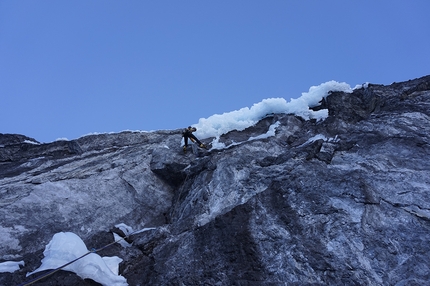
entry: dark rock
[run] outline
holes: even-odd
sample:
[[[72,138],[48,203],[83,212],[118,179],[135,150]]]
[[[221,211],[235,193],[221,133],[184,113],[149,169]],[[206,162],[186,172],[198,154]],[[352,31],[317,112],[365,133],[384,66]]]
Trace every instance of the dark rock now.
[[[187,161],[183,160],[178,161],[176,157],[166,150],[159,149],[155,149],[152,154],[150,165],[151,171],[158,175],[161,179],[175,187],[179,186],[183,182],[187,176],[184,170],[189,164]]]
[[[19,144],[26,142],[32,142],[36,144],[40,144],[41,143],[34,139],[23,135],[17,134],[4,134],[0,133],[0,145],[1,147]]]

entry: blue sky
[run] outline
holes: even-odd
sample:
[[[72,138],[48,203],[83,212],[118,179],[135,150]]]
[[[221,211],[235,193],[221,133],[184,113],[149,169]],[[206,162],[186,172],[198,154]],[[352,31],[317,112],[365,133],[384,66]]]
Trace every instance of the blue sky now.
[[[412,79],[430,74],[430,0],[403,1],[398,0],[362,1],[345,0],[309,1],[130,1],[54,1],[43,0],[39,1],[0,1],[0,133],[21,133],[42,142],[50,142],[60,138],[74,139],[89,133],[118,132],[124,130],[152,130],[181,128],[197,123],[199,119],[248,107],[267,98],[298,98],[311,87],[331,80],[346,82],[352,86],[366,82],[385,84]]]

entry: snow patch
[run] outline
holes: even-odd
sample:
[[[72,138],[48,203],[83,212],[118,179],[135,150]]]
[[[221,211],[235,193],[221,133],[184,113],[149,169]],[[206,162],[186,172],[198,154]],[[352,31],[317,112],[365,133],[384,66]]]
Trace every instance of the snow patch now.
[[[20,265],[25,266],[24,261],[17,261],[19,262],[11,261],[8,261],[0,263],[0,273],[4,273],[7,272],[12,273],[20,269]]]
[[[133,233],[133,228],[129,226],[124,223],[121,223],[114,226],[116,227],[122,231],[125,235],[129,235],[129,234]]]
[[[279,127],[280,123],[278,120],[275,124],[273,124],[270,126],[268,131],[264,134],[262,134],[258,136],[249,138],[248,142],[249,141],[261,139],[265,139],[270,137],[275,136],[276,128]]]
[[[31,144],[36,145],[40,145],[40,143],[34,141],[28,140],[24,140],[23,143]]]
[[[308,92],[302,93],[302,96],[296,99],[292,99],[287,103],[284,98],[271,98],[265,99],[260,102],[255,104],[250,108],[246,107],[239,110],[221,114],[215,114],[207,118],[200,118],[198,123],[192,126],[197,128],[196,136],[203,139],[212,137],[216,138],[230,131],[235,130],[241,131],[256,124],[260,120],[269,114],[284,113],[298,115],[306,120],[313,119],[322,120],[328,117],[328,111],[324,110],[314,111],[309,108],[319,105],[320,101],[328,95],[330,91],[341,91],[350,93],[354,90],[346,83],[341,83],[334,81],[330,81],[317,86],[312,86]],[[224,148],[221,146],[217,146],[217,149]]]
[[[132,234],[136,234],[144,232],[150,230],[152,230],[157,229],[153,227],[149,228],[144,228],[136,231],[131,227],[123,223],[121,223],[114,226],[118,228],[127,236],[128,236]]]
[[[123,247],[125,248],[133,246],[131,244],[126,241],[122,237],[115,233],[113,233],[114,239],[115,241]]]
[[[133,234],[136,234],[150,230],[156,229],[154,228],[144,228],[140,230],[134,231],[133,228],[123,223],[121,223],[114,226],[116,227],[122,231],[126,236],[129,236]],[[132,245],[125,241],[122,237],[115,233],[113,233],[114,237],[114,240],[118,243],[123,247],[129,247]]]
[[[110,286],[123,286],[128,285],[125,278],[118,274],[119,263],[123,260],[118,257],[102,257],[95,253],[89,253],[89,254],[76,261],[69,265],[64,267],[63,270],[74,272],[83,279],[89,278],[103,285]],[[33,272],[27,273],[27,277],[38,272],[46,270],[55,269],[64,265],[88,253],[89,252],[81,238],[75,234],[70,232],[61,232],[54,235],[52,239],[45,248],[44,255],[41,266]]]
[[[276,128],[279,127],[280,123],[278,120],[277,122],[271,125],[266,133],[254,137],[250,137],[246,142],[252,141],[254,140],[265,139],[276,135]],[[229,148],[233,146],[239,145],[243,143],[244,142],[235,142],[227,146],[223,143],[219,142],[220,136],[218,136],[211,142],[212,148],[209,150],[219,150]]]
[[[325,136],[321,134],[318,134],[310,138],[304,143],[297,147],[302,147],[312,143],[316,141],[321,139],[325,141],[329,140]]]

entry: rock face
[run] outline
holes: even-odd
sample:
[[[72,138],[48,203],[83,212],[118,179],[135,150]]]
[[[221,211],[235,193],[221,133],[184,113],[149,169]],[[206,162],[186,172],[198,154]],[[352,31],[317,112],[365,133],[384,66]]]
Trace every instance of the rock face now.
[[[89,247],[100,247],[113,241],[112,231],[117,223],[124,223],[136,229],[151,227],[155,229],[130,236],[132,247],[124,248],[117,244],[104,250],[101,255],[116,255],[123,259],[119,269],[130,285],[423,285],[430,284],[430,81],[427,77],[386,86],[370,84],[349,94],[333,91],[316,109],[328,109],[329,117],[323,121],[305,121],[293,115],[277,114],[269,115],[257,124],[243,131],[231,131],[220,138],[227,146],[224,150],[198,151],[183,155],[179,145],[182,130],[150,132],[131,132],[86,136],[76,140],[39,144],[36,140],[19,135],[0,134],[0,260],[25,260],[25,267],[14,273],[0,273],[0,285],[12,285],[22,283],[29,279],[25,274],[39,267],[43,249],[56,232],[72,231],[81,237]],[[82,285],[82,280],[72,273],[60,271],[36,285]],[[254,138],[264,133],[278,121],[275,136],[262,139]],[[94,282],[86,281],[87,285],[98,285]]]

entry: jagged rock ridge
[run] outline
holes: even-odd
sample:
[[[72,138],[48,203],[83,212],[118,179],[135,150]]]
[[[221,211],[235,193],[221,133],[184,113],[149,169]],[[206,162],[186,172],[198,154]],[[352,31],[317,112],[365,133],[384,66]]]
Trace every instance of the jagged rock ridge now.
[[[430,246],[430,164],[429,160],[430,112],[430,76],[387,86],[370,84],[349,94],[333,91],[316,109],[327,108],[330,116],[324,121],[306,121],[293,115],[283,114],[269,115],[254,126],[242,131],[233,131],[220,137],[228,148],[183,155],[179,147],[181,130],[161,131],[148,133],[130,132],[87,136],[76,140],[40,144],[34,139],[19,135],[0,135],[1,254],[1,260],[24,259],[26,266],[12,274],[0,273],[0,284],[19,284],[26,280],[25,275],[39,266],[44,247],[57,231],[74,231],[89,245],[100,246],[111,242],[113,225],[123,222],[135,228],[152,227],[156,229],[131,236],[132,247],[126,248],[116,245],[104,251],[103,255],[116,255],[124,259],[120,269],[130,285],[263,285],[424,285],[430,282]],[[81,279],[72,273],[60,272],[37,285],[80,285]],[[277,122],[276,136],[265,139],[248,141],[248,139],[264,133]]]

